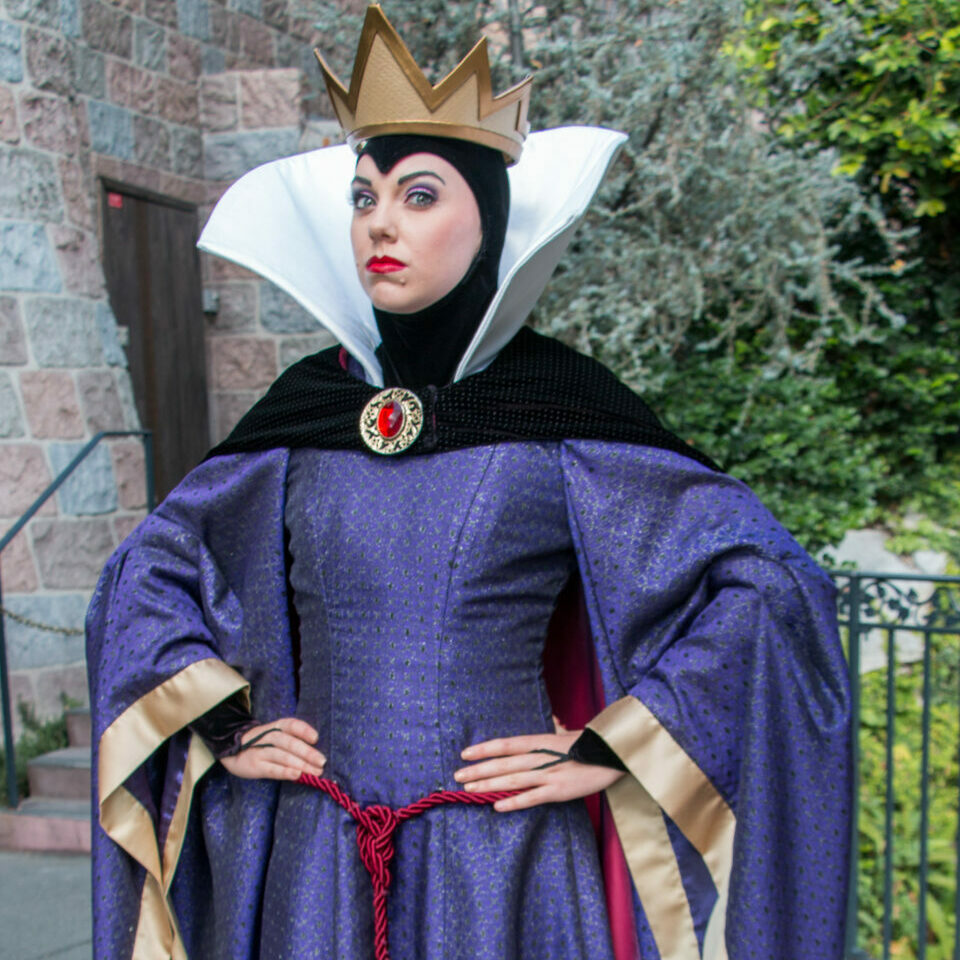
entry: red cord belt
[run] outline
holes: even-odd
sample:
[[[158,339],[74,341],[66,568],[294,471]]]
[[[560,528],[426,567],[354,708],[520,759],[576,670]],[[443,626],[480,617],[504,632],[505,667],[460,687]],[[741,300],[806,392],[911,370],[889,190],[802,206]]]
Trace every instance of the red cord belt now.
[[[357,842],[361,860],[371,877],[373,888],[375,960],[389,960],[386,899],[391,879],[389,865],[394,855],[394,833],[399,824],[439,805],[455,803],[468,804],[490,804],[513,795],[518,791],[482,792],[436,791],[406,806],[396,809],[383,805],[372,805],[362,808],[332,780],[302,772],[298,782],[328,793],[357,822]]]

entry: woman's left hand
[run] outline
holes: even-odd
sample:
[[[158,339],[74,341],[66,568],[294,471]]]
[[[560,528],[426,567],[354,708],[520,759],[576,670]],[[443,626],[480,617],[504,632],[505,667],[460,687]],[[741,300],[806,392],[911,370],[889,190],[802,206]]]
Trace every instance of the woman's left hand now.
[[[515,796],[494,803],[494,810],[505,812],[523,809],[546,803],[573,800],[604,790],[624,775],[622,771],[602,766],[584,764],[570,760],[538,770],[534,769],[557,758],[550,754],[530,752],[537,749],[546,749],[566,754],[582,731],[566,731],[553,734],[539,734],[490,740],[467,747],[460,754],[465,761],[479,761],[455,771],[454,778],[470,792],[523,791]]]

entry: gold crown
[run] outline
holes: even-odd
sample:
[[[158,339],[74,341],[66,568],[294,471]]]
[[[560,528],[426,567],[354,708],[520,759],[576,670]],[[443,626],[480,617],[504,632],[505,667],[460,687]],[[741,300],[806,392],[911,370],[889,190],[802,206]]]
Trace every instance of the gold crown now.
[[[370,5],[367,10],[348,91],[325,62],[319,51],[315,50],[337,118],[354,150],[361,141],[378,135],[408,133],[449,137],[478,143],[501,151],[509,164],[518,161],[529,126],[527,115],[532,77],[527,78],[497,97],[493,97],[486,38],[482,38],[446,78],[432,86],[378,5]]]

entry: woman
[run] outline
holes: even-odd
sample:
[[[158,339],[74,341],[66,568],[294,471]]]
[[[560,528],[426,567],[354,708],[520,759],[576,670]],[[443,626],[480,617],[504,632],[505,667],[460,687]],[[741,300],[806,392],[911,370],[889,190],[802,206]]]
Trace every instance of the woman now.
[[[349,93],[328,72],[328,89],[360,158],[341,147],[269,165],[243,179],[222,200],[200,244],[273,278],[315,313],[344,345],[297,363],[122,547],[106,568],[88,619],[101,829],[95,836],[96,957],[367,957],[394,957],[566,958],[840,957],[847,834],[847,693],[828,580],[744,488],[661,428],[641,402],[595,363],[521,327],[622,137],[599,130],[555,130],[530,138],[508,184],[503,158],[518,159],[525,120],[525,87],[491,99],[480,46],[442,83],[430,88],[379,11],[370,9]],[[371,883],[390,864],[389,934],[370,905]],[[591,826],[582,798],[605,790],[609,805]],[[341,227],[333,197],[350,179],[353,206]],[[440,801],[401,822],[395,816],[427,795]]]

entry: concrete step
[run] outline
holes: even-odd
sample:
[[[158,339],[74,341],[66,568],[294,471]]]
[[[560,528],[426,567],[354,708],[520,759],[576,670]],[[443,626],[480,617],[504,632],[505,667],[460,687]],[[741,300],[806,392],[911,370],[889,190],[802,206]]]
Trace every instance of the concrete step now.
[[[47,798],[89,800],[91,789],[91,752],[89,746],[71,746],[36,757],[28,762],[29,796]]]
[[[92,741],[91,736],[91,720],[89,708],[73,708],[67,710],[65,715],[70,746],[90,746]]]
[[[26,851],[89,853],[91,848],[91,810],[89,801],[56,799],[41,797],[30,797],[22,802],[17,810],[0,808],[0,849]]]

